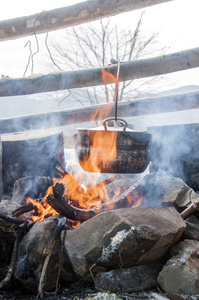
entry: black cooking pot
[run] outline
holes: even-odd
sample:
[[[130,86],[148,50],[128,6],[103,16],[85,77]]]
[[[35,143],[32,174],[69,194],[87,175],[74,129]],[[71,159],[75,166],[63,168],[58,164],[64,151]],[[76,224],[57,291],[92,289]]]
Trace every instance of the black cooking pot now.
[[[127,128],[127,123],[124,119],[118,118],[116,123],[120,122],[124,127],[107,127],[106,123],[111,120],[114,120],[114,118],[109,118],[103,121],[104,128],[100,127],[93,129],[78,129],[77,138],[77,143],[76,150],[78,159],[81,166],[84,170],[90,172],[113,173],[140,173],[144,172],[148,165],[150,161],[150,151],[151,139],[152,135],[146,131],[135,131]],[[110,153],[112,145],[110,144],[111,142],[113,132],[116,133],[116,151],[117,149],[116,157],[112,160],[107,159],[107,148]],[[97,157],[94,165],[88,161],[91,157],[91,153],[96,155]],[[95,147],[95,141],[99,138],[104,141],[99,146]]]

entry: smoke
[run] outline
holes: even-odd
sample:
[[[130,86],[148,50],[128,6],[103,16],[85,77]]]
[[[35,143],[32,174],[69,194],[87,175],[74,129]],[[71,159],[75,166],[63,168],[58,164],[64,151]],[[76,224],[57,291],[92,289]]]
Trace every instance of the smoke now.
[[[190,178],[192,174],[195,174],[199,172],[199,156],[198,152],[199,146],[199,124],[195,123],[191,124],[181,124],[175,125],[159,126],[149,127],[148,129],[152,134],[151,157],[151,170],[155,172],[161,176],[170,176],[179,177],[183,180],[190,185],[192,185]]]

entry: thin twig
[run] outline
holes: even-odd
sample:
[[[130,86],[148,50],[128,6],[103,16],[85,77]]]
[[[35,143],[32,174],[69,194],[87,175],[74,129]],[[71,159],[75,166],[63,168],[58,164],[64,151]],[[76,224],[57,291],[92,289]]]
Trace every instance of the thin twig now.
[[[35,27],[37,19],[41,16],[44,11],[40,12],[42,13],[38,13],[40,14],[35,18],[34,23],[34,34],[36,42],[37,48],[37,49],[33,54],[32,52],[31,62],[32,60],[31,75],[33,74],[33,69],[34,65],[33,61],[34,59],[34,55],[36,55],[39,51],[39,44],[37,36],[35,31]]]
[[[29,50],[30,52],[27,65],[26,64],[26,68],[24,72],[23,77],[25,77],[25,75],[28,69],[31,59],[32,55],[31,43],[30,39],[25,45],[24,47],[26,47],[29,43]]]
[[[94,276],[92,272],[92,270],[96,265],[96,263],[94,263],[89,269],[90,274],[95,285],[95,280]]]
[[[49,54],[51,60],[56,67],[61,71],[61,69],[55,62],[53,58],[47,43],[48,35],[48,31],[46,34],[45,43],[47,50]]]
[[[22,220],[10,217],[5,215],[1,213],[0,214],[0,219],[2,219],[8,222],[16,224],[22,224],[28,222],[26,220]]]
[[[66,227],[64,230],[63,240],[62,238],[61,244],[61,248],[59,260],[59,266],[57,278],[56,282],[55,295],[56,297],[57,295],[58,288],[60,276],[61,271],[62,261],[64,250],[64,246],[66,235]]]
[[[43,251],[43,253],[45,256],[48,255],[51,250],[52,245],[54,242],[54,240],[56,240],[60,234],[60,233],[62,230],[66,222],[66,218],[64,217],[62,217],[58,222],[53,231]]]
[[[53,251],[56,241],[55,239],[51,245],[51,249],[50,247],[48,254],[45,259],[42,270],[39,284],[38,291],[39,292],[38,297],[43,298],[44,292],[44,287],[46,275],[46,273],[49,261]]]
[[[68,90],[68,95],[64,97],[64,98],[59,101],[58,105],[59,107],[61,103],[70,96],[71,92],[68,88],[67,92]]]

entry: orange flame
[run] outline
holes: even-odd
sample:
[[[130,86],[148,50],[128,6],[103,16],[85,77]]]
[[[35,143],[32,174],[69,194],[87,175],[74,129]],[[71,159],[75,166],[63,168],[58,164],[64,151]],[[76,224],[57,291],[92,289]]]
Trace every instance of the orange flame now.
[[[107,167],[111,167],[111,164],[116,157],[117,155],[117,148],[116,144],[117,136],[117,131],[106,131],[96,130],[90,137],[92,136],[92,140],[89,146],[90,148],[90,153],[89,157],[85,155],[85,159],[80,162],[83,169],[88,171],[89,172],[93,172],[100,173],[102,169]]]

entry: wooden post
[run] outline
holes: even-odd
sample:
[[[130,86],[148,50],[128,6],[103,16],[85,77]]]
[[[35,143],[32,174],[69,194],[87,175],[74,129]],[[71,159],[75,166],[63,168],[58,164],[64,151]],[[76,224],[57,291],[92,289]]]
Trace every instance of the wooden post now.
[[[2,149],[1,134],[0,137],[0,200],[1,200],[3,192],[2,176]]]
[[[61,130],[46,130],[44,131],[34,131],[23,133],[19,133],[8,135],[2,135],[2,159],[3,163],[2,166],[3,190],[4,194],[12,194],[13,190],[14,184],[18,179],[29,176],[43,176],[56,177],[57,175],[56,166],[59,165],[64,168],[64,156],[63,133]]]

